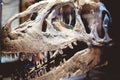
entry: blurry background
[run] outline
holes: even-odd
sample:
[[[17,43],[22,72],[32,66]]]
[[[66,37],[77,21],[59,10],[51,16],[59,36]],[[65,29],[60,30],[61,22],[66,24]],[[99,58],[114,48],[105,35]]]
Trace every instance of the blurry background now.
[[[23,11],[29,7],[27,6],[29,6],[41,0],[2,0],[3,4],[2,2],[2,26],[4,26],[8,20],[9,19],[16,14]],[[20,23],[21,23],[27,20],[29,16],[29,15],[25,17],[20,19],[15,20],[12,25],[13,28],[17,27],[19,24]]]
[[[120,17],[120,13],[119,9],[120,7],[120,3],[118,1],[120,0],[113,0],[115,1],[111,0],[102,0],[102,1],[110,12],[112,17],[112,24],[110,28],[110,33],[114,43],[113,47],[112,47],[107,51],[106,58],[109,62],[109,64],[106,70],[108,71],[106,72],[110,75],[107,76],[111,79],[109,80],[120,80],[120,19],[119,21]]]
[[[1,0],[3,1],[2,6],[2,26],[4,26],[8,20],[10,18],[14,15],[18,13],[19,13],[20,9],[19,11],[20,4],[20,0]],[[19,19],[18,19],[14,21],[12,25],[13,27],[17,27],[19,24]]]

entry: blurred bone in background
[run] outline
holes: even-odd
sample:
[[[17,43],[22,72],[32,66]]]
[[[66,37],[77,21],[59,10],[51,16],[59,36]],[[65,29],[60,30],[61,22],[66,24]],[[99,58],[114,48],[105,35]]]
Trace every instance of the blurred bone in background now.
[[[1,0],[3,1],[2,6],[2,25],[3,27],[8,20],[10,18],[14,15],[18,13],[19,12],[19,8],[20,0]],[[19,19],[18,19],[14,21],[12,25],[13,27],[17,27],[19,24]]]
[[[2,26],[4,26],[7,21],[13,16],[18,13],[23,11],[29,7],[31,5],[41,0],[2,0],[3,4],[2,2]],[[29,16],[28,14],[26,17],[20,19],[16,19],[12,24],[13,28],[15,28],[21,23],[27,20]]]

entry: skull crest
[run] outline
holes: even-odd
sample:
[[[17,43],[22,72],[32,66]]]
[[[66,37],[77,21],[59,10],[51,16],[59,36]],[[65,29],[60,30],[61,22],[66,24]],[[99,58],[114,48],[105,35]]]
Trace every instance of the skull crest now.
[[[96,67],[101,62],[100,58],[105,46],[110,43],[112,39],[109,36],[108,32],[109,26],[111,22],[111,16],[109,12],[104,5],[98,0],[44,0],[30,6],[24,11],[16,15],[9,19],[5,26],[2,30],[3,31],[2,38],[2,53],[6,55],[9,54],[19,53],[20,54],[21,52],[27,54],[25,55],[32,54],[43,54],[44,58],[45,61],[39,67],[41,71],[45,70],[45,73],[41,75],[39,79],[42,80],[57,80],[69,77],[80,75]],[[23,17],[29,14],[34,14],[32,13],[37,13],[37,17],[33,20],[29,19],[23,23],[13,30],[12,31],[11,25],[12,23],[15,19]]]

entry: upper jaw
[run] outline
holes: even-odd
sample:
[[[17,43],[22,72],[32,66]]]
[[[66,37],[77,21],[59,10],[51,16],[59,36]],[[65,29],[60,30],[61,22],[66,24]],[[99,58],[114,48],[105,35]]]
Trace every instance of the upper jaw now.
[[[78,33],[74,31],[71,30],[66,33],[68,34],[63,34],[67,32],[58,32],[57,34],[53,34],[45,32],[42,33],[42,34],[36,33],[35,36],[33,37],[34,34],[33,33],[31,37],[30,33],[23,34],[25,35],[21,37],[21,36],[17,38],[19,39],[10,40],[10,38],[8,37],[3,40],[8,42],[7,43],[5,42],[2,44],[4,45],[3,50],[2,48],[3,53],[15,53],[19,52],[32,53],[36,53],[50,51],[61,49],[63,49],[70,45],[71,44],[76,42],[77,41],[84,41],[82,40],[84,37]],[[38,35],[37,37],[36,34]],[[18,45],[15,45],[16,44]]]

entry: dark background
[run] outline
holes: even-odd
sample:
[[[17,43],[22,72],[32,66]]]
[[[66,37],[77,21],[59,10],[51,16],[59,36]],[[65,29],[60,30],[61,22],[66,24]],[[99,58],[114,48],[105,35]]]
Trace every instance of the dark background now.
[[[107,70],[108,74],[108,78],[109,76],[111,80],[120,80],[120,28],[119,23],[120,25],[120,19],[119,21],[120,17],[119,14],[120,16],[120,10],[119,12],[120,8],[119,10],[120,6],[120,2],[119,4],[118,0],[102,0],[102,1],[110,12],[112,17],[112,23],[110,27],[110,34],[113,40],[114,45],[110,48],[108,50],[106,56],[107,61],[108,59],[109,64],[106,70]]]

